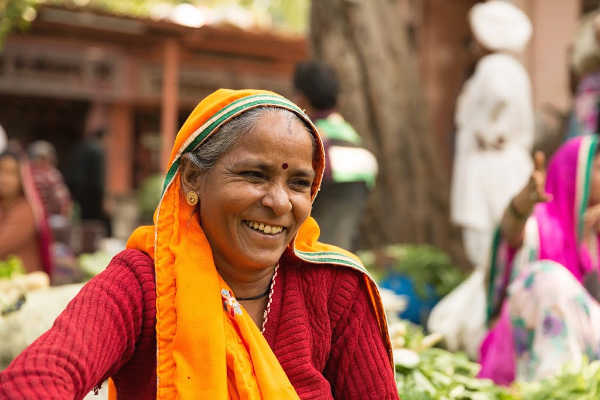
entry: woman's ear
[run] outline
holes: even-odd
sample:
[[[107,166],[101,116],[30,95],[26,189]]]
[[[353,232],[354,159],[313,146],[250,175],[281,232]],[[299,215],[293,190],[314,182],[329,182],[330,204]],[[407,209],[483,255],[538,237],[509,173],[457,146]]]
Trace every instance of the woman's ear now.
[[[185,194],[186,192],[193,191],[198,191],[201,181],[203,173],[185,154],[181,160],[181,183]]]

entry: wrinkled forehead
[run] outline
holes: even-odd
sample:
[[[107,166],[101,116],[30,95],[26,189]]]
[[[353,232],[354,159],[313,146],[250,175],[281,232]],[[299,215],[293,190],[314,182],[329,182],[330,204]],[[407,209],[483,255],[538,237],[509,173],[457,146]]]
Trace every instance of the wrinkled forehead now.
[[[325,164],[325,158],[322,140],[318,130],[308,116],[293,103],[286,99],[290,104],[270,103],[258,104],[252,107],[248,107],[234,114],[231,114],[228,118],[223,120],[220,124],[201,141],[197,144],[196,148],[200,147],[211,137],[218,134],[223,131],[221,128],[234,119],[252,110],[258,109],[273,110],[284,110],[289,112],[303,124],[311,138],[313,145],[313,168],[315,172],[315,177],[311,193],[313,200],[320,187]],[[263,121],[263,113],[256,122],[259,123],[269,123],[269,121]]]
[[[298,146],[298,135],[302,135],[302,141],[306,140],[310,140],[312,151],[312,166],[315,172],[319,169],[323,161],[319,152],[320,146],[318,133],[312,131],[312,128],[305,120],[295,113],[289,111],[271,107],[269,107],[260,112],[253,128],[254,132],[261,132],[281,137],[285,140],[288,146],[292,148]],[[285,126],[278,125],[278,121],[284,121]]]
[[[259,112],[252,128],[252,130],[260,129],[266,132],[270,130],[274,125],[274,118],[286,118],[287,128],[286,132],[281,131],[273,133],[285,134],[283,133],[292,134],[306,134],[311,140],[313,151],[313,163],[319,164],[324,161],[320,157],[319,149],[321,145],[321,139],[318,131],[314,130],[312,124],[296,113],[289,110],[275,107],[262,107]],[[302,127],[299,129],[296,127]]]
[[[212,135],[218,134],[219,128],[236,117],[255,108],[264,107],[269,107],[285,109],[293,113],[306,125],[316,144],[313,160],[313,167],[315,171],[315,177],[311,191],[313,200],[320,187],[325,163],[325,158],[323,146],[319,132],[308,116],[296,105],[289,100],[281,96],[267,92],[259,93],[224,101],[219,100],[218,107],[209,100],[211,96],[218,97],[218,93],[234,93],[235,91],[219,91],[202,101],[187,119],[180,131],[176,140],[176,146],[172,155],[173,159],[168,171],[163,190],[168,186],[179,167],[181,157],[184,153],[192,151],[202,145]]]

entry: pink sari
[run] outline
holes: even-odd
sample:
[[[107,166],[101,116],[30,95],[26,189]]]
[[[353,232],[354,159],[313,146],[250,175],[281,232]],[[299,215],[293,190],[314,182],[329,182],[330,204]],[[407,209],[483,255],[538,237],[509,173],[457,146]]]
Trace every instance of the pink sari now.
[[[546,376],[560,369],[562,365],[553,365],[576,359],[583,353],[590,358],[598,358],[599,344],[594,342],[600,334],[600,326],[596,327],[595,319],[600,318],[600,307],[586,292],[581,283],[583,276],[598,266],[598,256],[596,251],[582,244],[583,214],[587,208],[592,163],[596,152],[597,140],[596,136],[581,136],[568,141],[559,149],[550,162],[547,170],[546,191],[554,196],[552,201],[538,204],[526,225],[524,245],[519,249],[511,249],[498,232],[493,245],[490,273],[488,281],[488,319],[500,312],[500,318],[482,343],[480,361],[482,365],[480,377],[490,378],[501,384],[510,384],[515,378],[529,380]],[[594,238],[593,247],[597,249],[597,238]]]

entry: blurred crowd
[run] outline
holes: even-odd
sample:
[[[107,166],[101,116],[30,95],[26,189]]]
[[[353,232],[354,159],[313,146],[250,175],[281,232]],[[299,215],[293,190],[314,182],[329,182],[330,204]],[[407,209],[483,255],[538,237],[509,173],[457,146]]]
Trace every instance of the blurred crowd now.
[[[26,272],[42,270],[48,273],[55,284],[73,282],[82,279],[78,273],[75,257],[79,253],[96,251],[99,238],[110,236],[111,230],[109,217],[104,210],[105,187],[104,176],[104,151],[100,140],[101,132],[86,133],[70,155],[70,163],[66,177],[58,170],[56,149],[51,143],[41,140],[30,143],[26,148],[16,139],[5,141],[4,149],[0,153],[0,178],[3,183],[1,196],[0,259],[5,259],[10,255],[19,257]]]

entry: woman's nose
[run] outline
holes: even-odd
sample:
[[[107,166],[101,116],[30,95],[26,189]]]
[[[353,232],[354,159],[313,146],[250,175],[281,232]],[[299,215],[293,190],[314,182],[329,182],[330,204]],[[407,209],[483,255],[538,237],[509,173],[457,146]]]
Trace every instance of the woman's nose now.
[[[276,215],[281,215],[291,211],[292,207],[291,200],[288,193],[281,185],[277,184],[272,184],[267,192],[263,198],[262,203],[263,205],[272,209]]]

